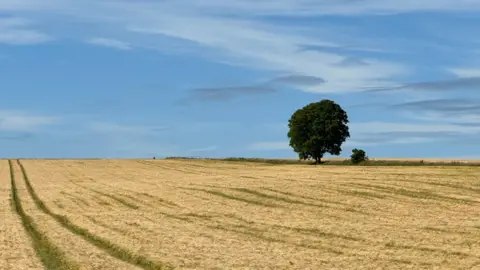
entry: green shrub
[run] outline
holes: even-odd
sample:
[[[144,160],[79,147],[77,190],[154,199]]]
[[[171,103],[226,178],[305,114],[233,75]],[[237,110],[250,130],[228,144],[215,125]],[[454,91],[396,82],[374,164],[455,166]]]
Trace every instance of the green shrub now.
[[[364,150],[355,148],[355,149],[352,150],[351,161],[352,163],[357,164],[364,161],[368,160],[368,156],[367,158],[366,153]]]

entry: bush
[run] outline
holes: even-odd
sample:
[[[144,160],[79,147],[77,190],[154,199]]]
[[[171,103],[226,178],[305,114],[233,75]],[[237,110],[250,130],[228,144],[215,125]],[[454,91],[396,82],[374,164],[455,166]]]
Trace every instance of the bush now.
[[[368,156],[367,158],[366,153],[364,150],[355,148],[355,149],[352,150],[351,161],[352,163],[357,164],[364,161],[368,160]]]

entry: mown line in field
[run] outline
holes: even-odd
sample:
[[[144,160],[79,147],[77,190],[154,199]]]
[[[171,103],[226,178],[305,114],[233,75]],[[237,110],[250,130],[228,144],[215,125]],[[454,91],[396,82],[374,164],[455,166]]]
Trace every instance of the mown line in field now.
[[[82,205],[86,207],[90,207],[90,205],[85,199],[73,194],[68,193],[64,191],[61,191],[60,194],[61,194],[72,201],[78,205]]]
[[[160,262],[155,262],[142,255],[138,255],[127,249],[117,245],[107,239],[101,237],[90,232],[85,228],[83,228],[73,223],[68,217],[57,214],[51,211],[39,197],[31,184],[23,164],[18,160],[17,160],[22,172],[27,189],[37,208],[46,214],[50,216],[62,226],[71,232],[79,236],[114,257],[131,264],[148,270],[167,269],[174,269],[173,266]]]
[[[310,203],[298,200],[291,199],[273,195],[268,194],[254,190],[245,188],[229,188],[232,190],[252,195],[263,198],[268,199],[274,200],[287,203],[298,204],[317,207],[324,208],[329,207],[325,205]]]
[[[111,199],[119,203],[124,206],[135,210],[139,209],[139,206],[124,199],[114,195],[98,191],[94,189],[86,187],[75,182],[75,181],[70,180],[68,181],[76,186],[86,190]]]
[[[321,202],[331,204],[343,205],[344,206],[351,207],[352,205],[345,203],[320,198],[316,198],[303,195],[293,194],[295,193],[282,191],[276,189],[265,187],[261,187],[261,189],[262,189],[273,192],[278,193],[283,195],[288,196],[299,198]]]
[[[11,160],[9,160],[10,175],[11,181],[12,201],[12,205],[15,211],[18,215],[25,230],[30,237],[35,251],[45,269],[69,269],[67,270],[81,269],[78,265],[68,259],[63,251],[52,243],[45,235],[38,230],[37,226],[31,217],[27,215],[23,208],[16,186],[14,170]]]
[[[342,251],[334,248],[323,246],[319,243],[314,243],[314,244],[295,241],[290,241],[283,239],[267,236],[262,233],[263,232],[256,231],[251,228],[247,227],[243,227],[240,225],[228,227],[223,226],[218,224],[216,225],[206,225],[207,228],[221,230],[235,233],[250,237],[253,237],[263,241],[279,243],[284,244],[288,244],[299,247],[308,249],[321,250],[332,253],[338,255],[342,255],[345,253]],[[315,245],[315,244],[319,244],[320,245]]]
[[[136,210],[141,207],[136,203],[142,204],[142,206],[155,207],[151,202],[141,200],[133,196],[125,194],[119,193],[114,195],[101,192],[91,188],[86,187],[82,185],[71,179],[67,178],[68,181],[74,185],[81,188],[103,196],[108,197],[113,200],[129,208]],[[93,178],[87,177],[91,180],[96,184],[112,188],[112,187],[118,189],[134,194],[141,196],[146,197],[159,203],[163,205],[170,205],[167,207],[173,207],[171,206],[179,207],[179,205],[169,201],[165,200],[144,192],[137,192],[137,191],[120,187],[116,187],[103,183],[95,181]],[[120,179],[131,181],[130,179],[124,177]],[[99,203],[105,205],[105,201]],[[127,201],[129,200],[134,201],[134,202]]]
[[[435,182],[412,180],[410,180],[402,179],[398,181],[404,183],[408,183],[423,184],[433,186],[439,186],[446,187],[463,191],[469,192],[476,193],[480,194],[480,188],[476,188],[458,184]]]
[[[263,200],[272,200],[280,202],[303,205],[307,206],[311,206],[319,208],[328,208],[360,214],[365,215],[370,215],[370,214],[361,210],[356,210],[352,205],[341,203],[337,204],[342,205],[348,206],[346,208],[340,207],[336,205],[330,205],[326,203],[332,204],[335,202],[328,201],[327,203],[323,200],[317,200],[313,198],[306,198],[309,200],[315,200],[323,203],[312,203],[294,199],[290,199],[285,193],[282,193],[272,189],[264,188],[259,188],[262,189],[267,190],[272,192],[281,194],[288,197],[283,197],[276,195],[269,194],[255,190],[244,188],[238,188],[224,187],[212,185],[200,185],[211,187],[218,189],[222,189],[226,188],[240,193],[247,194],[254,196]],[[206,189],[195,189],[189,188],[192,190],[203,191],[214,195],[218,195],[227,198],[234,199],[230,197],[241,198],[243,197],[237,197],[234,195],[228,194],[227,193],[228,197],[221,195],[219,191],[213,191],[218,194],[212,193],[212,190],[207,191]],[[271,204],[277,207],[283,207],[282,205],[276,204]],[[305,200],[305,197],[301,198]],[[247,200],[250,202],[253,200]],[[188,189],[187,187],[183,189]]]
[[[403,186],[400,187],[396,186],[386,186],[384,185],[370,184],[353,183],[349,185],[359,186],[364,188],[368,188],[376,191],[381,192],[392,194],[418,199],[429,199],[431,200],[442,201],[469,204],[475,204],[479,202],[469,199],[459,198],[443,195],[433,192],[429,190],[414,190],[408,189]]]
[[[182,189],[196,191],[200,191],[213,195],[227,199],[243,202],[250,204],[263,206],[268,207],[282,207],[279,205],[268,203],[266,203],[262,201],[254,200],[236,196],[226,193],[218,191],[212,190],[203,189],[195,188],[180,188]]]
[[[173,171],[190,174],[201,175],[206,172],[204,171],[199,171],[183,169],[180,169],[168,166],[163,165],[156,163],[146,161],[138,160],[137,163],[145,165],[150,166],[158,167],[163,169]]]
[[[114,195],[94,190],[95,189],[85,188],[88,190],[95,193],[111,199],[121,204],[126,207],[136,210],[139,209],[139,206],[130,202],[127,201]]]
[[[95,182],[96,184],[104,186],[110,188],[114,188],[123,191],[127,193],[134,194],[138,196],[148,198],[148,200],[146,201],[142,200],[137,197],[127,194],[121,193],[117,193],[118,196],[124,197],[135,202],[136,203],[141,204],[144,206],[153,207],[157,207],[153,204],[156,202],[162,205],[162,206],[171,207],[180,207],[179,205],[173,202],[157,197],[145,192],[140,192],[127,188],[109,185],[104,183],[99,182]],[[69,181],[76,185],[80,187],[84,188],[86,188],[78,184],[73,181]],[[127,180],[126,178],[123,179]],[[152,201],[147,201],[150,200]]]

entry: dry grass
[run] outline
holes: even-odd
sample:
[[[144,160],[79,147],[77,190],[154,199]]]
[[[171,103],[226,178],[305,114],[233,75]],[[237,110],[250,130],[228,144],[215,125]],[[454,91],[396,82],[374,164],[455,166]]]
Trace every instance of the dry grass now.
[[[136,256],[143,256],[150,261],[170,263],[180,269],[312,269],[338,268],[343,269],[373,269],[377,268],[398,269],[471,269],[480,265],[480,169],[472,167],[362,167],[282,165],[274,166],[258,163],[244,163],[196,160],[165,160],[149,161],[127,160],[24,160],[24,165],[36,194],[55,215],[65,215],[70,222],[96,236],[126,249]],[[22,198],[29,195],[24,191]]]

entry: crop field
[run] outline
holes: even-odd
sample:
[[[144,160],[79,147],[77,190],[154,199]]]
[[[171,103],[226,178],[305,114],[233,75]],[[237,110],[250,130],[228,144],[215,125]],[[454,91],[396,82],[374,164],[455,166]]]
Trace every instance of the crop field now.
[[[257,163],[202,160],[0,160],[0,207],[3,215],[0,224],[0,269],[480,269],[480,168],[464,166],[407,167],[276,165]]]

